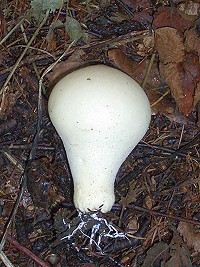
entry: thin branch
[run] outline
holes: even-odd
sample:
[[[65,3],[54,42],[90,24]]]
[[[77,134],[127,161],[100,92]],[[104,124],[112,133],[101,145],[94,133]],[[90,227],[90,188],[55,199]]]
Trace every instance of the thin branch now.
[[[37,35],[42,27],[45,23],[48,17],[49,13],[49,11],[47,11],[46,15],[42,22],[41,22],[39,26],[31,38],[26,47],[23,51],[22,53],[16,62],[12,70],[6,80],[1,90],[0,91],[0,95],[2,95],[6,89],[7,86],[12,77],[18,66],[21,61],[25,55],[27,51],[31,45]]]
[[[2,45],[10,36],[17,28],[18,27],[22,24],[25,18],[22,18],[8,33],[0,42],[0,45]]]
[[[26,186],[26,179],[27,181],[26,173],[25,175],[28,165],[29,161],[32,160],[35,154],[35,147],[33,147],[30,152],[29,159],[29,160],[24,169],[24,171],[21,177],[22,182],[21,180],[20,188],[17,199],[14,205],[12,210],[7,224],[3,235],[1,240],[0,247],[0,252],[1,252],[6,241],[6,238],[8,234],[8,232],[14,219],[20,203]],[[28,44],[26,49],[23,52],[15,64],[14,68],[13,69],[5,83],[1,91],[1,93],[4,93],[4,89],[8,86],[7,85],[11,78],[19,63],[25,54],[32,42],[35,38],[39,31],[46,21],[48,17],[49,13],[49,11],[48,10],[44,19],[41,23],[38,28],[35,32]],[[40,135],[36,133],[36,137],[38,135]]]
[[[169,214],[163,213],[157,211],[151,210],[138,206],[134,204],[130,204],[129,207],[135,209],[135,210],[145,212],[151,214],[149,215],[161,216],[159,217],[169,218],[174,220],[181,221],[196,225],[200,226],[200,222],[195,220],[189,219],[185,217],[174,216]]]
[[[34,261],[43,267],[50,267],[50,265],[31,252],[30,250],[26,248],[21,245],[9,235],[8,234],[6,239],[16,248],[22,252],[27,255]],[[3,234],[3,231],[0,230],[0,234]]]
[[[141,86],[143,89],[144,89],[148,79],[151,69],[152,66],[154,62],[155,58],[155,54],[152,54],[150,61],[148,65],[148,67],[143,80]]]
[[[0,252],[0,257],[2,261],[5,265],[7,267],[14,267],[14,266],[9,260],[3,251]]]

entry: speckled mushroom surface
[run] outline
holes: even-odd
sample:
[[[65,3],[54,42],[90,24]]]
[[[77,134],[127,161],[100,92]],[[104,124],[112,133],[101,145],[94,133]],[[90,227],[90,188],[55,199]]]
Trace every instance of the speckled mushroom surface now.
[[[62,140],[66,151],[74,183],[74,203],[77,209],[84,212],[100,210],[105,213],[110,210],[115,201],[114,190],[114,184],[116,175],[121,165],[132,150],[142,138],[147,131],[150,121],[151,116],[150,105],[146,95],[140,85],[127,75],[121,71],[104,65],[94,65],[77,70],[67,75],[58,82],[53,89],[49,99],[48,107],[51,120]]]

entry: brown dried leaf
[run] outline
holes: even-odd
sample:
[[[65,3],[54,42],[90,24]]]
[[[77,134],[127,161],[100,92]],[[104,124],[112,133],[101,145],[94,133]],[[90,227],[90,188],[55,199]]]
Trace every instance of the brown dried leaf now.
[[[153,201],[152,196],[148,195],[146,195],[144,199],[144,205],[143,203],[144,207],[145,207],[149,209],[152,209],[153,205]]]
[[[163,27],[171,27],[176,29],[180,32],[183,32],[188,29],[192,26],[192,23],[188,21],[181,17],[182,16],[175,11],[177,10],[172,10],[171,8],[167,7],[164,8],[164,9],[154,15],[153,28],[155,29]]]
[[[141,84],[143,80],[146,73],[147,68],[149,64],[149,60],[145,59],[139,62],[135,61],[130,57],[128,56],[119,49],[112,49],[108,51],[108,56],[110,60],[114,63],[114,65],[129,75],[134,79],[140,84]],[[151,69],[150,74],[147,81],[146,87],[147,89],[149,88],[158,87],[162,84],[161,83],[159,79],[159,74],[157,64],[155,61]]]
[[[170,87],[172,95],[174,98],[179,109],[184,115],[188,115],[192,110],[193,109],[194,95],[196,85],[200,75],[200,67],[198,61],[198,57],[192,54],[187,54],[182,63],[174,63],[164,64],[160,63],[160,72],[162,77]]]
[[[199,3],[192,1],[187,1],[185,2],[180,4],[178,9],[180,9],[178,10],[186,15],[191,16],[198,16],[200,7],[200,3]]]
[[[194,99],[194,106],[196,106],[199,101],[200,103],[200,81],[197,85],[195,92]]]
[[[165,258],[165,254],[168,249],[168,245],[167,244],[163,242],[160,242],[156,244],[147,251],[147,255],[142,266],[143,267],[149,267],[158,266],[158,264],[156,265],[153,264],[160,258],[163,259]]]
[[[65,61],[63,61],[57,64],[50,73],[46,75],[47,79],[51,82],[55,83],[67,73],[65,72],[67,72],[80,66],[84,64],[85,63],[82,59],[81,57],[85,54],[83,50],[78,49],[73,52],[73,54]]]
[[[178,32],[176,29],[169,27],[164,27],[155,30],[155,43],[159,56],[160,60],[163,64],[172,63],[182,62],[183,61],[185,52],[184,51],[184,47],[183,38],[179,36]]]
[[[153,105],[152,110],[152,114],[160,113],[166,115],[170,120],[175,121],[179,121],[177,122],[183,121],[183,118],[179,118],[181,114],[176,115],[174,112],[175,110],[175,104],[171,95],[167,95],[159,101],[158,101],[162,95],[158,92],[156,90],[152,90],[152,88],[156,88],[161,86],[159,79],[159,75],[156,61],[154,62],[149,76],[147,81],[146,88],[147,88],[146,93],[148,97],[151,104]],[[148,59],[145,59],[140,62],[133,61],[133,59],[125,54],[119,49],[113,49],[108,51],[108,55],[110,59],[114,64],[116,66],[123,71],[129,75],[134,79],[140,84],[141,84],[146,72],[149,61]],[[156,102],[156,105],[153,104]]]
[[[170,253],[171,257],[169,261],[168,260],[164,267],[192,267],[192,264],[190,259],[190,255],[189,251],[187,247],[183,245],[183,242],[180,236],[176,233],[174,233],[172,240],[169,246],[170,248]]]
[[[136,196],[137,192],[136,191],[136,187],[137,181],[133,181],[135,182],[132,182],[129,186],[128,192],[126,196],[124,198],[122,195],[120,202],[123,208],[128,206],[131,202],[132,203],[136,202]]]
[[[178,228],[179,229],[177,229],[181,236],[183,236],[184,241],[186,242],[189,247],[193,247],[196,252],[200,252],[200,232],[197,232],[197,229],[195,229],[195,226],[189,223],[185,222],[180,222]]]
[[[161,75],[166,82],[169,86],[171,90],[172,95],[174,98],[178,107],[183,114],[188,115],[191,111],[193,107],[193,98],[194,88],[192,88],[192,91],[189,91],[190,88],[187,88],[183,89],[182,86],[181,72],[180,70],[182,69],[180,64],[172,63],[165,65],[161,63],[160,65],[160,69]]]
[[[185,32],[184,37],[185,35],[185,45],[186,49],[190,52],[192,51],[197,52],[200,58],[200,39],[195,29],[193,28]]]
[[[151,36],[146,36],[142,39],[142,43],[140,43],[137,47],[137,54],[141,56],[145,56],[144,57],[153,51],[154,45],[154,37],[153,35]]]

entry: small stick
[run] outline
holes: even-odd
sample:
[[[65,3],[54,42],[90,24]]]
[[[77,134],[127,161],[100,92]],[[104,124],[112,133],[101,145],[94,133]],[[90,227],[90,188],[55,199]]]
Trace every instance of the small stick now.
[[[24,247],[21,245],[9,235],[7,235],[6,239],[15,247],[22,252],[27,255],[33,260],[37,263],[41,265],[43,267],[50,267],[50,265],[49,264],[45,262],[34,254],[28,249]],[[3,233],[3,232],[1,229],[0,232],[1,236]]]
[[[153,215],[158,216],[164,217],[176,220],[185,222],[200,226],[200,222],[198,221],[197,221],[183,217],[175,216],[169,214],[163,213],[157,211],[149,210],[145,208],[132,204],[130,204],[129,207],[139,211],[145,212]]]
[[[144,89],[147,82],[147,80],[149,76],[151,69],[152,66],[154,62],[155,58],[155,54],[156,53],[152,54],[148,67],[143,80],[141,86],[143,89]]]

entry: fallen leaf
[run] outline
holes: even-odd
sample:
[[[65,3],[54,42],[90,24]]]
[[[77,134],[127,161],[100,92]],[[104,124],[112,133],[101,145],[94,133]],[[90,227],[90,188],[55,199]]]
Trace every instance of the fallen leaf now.
[[[119,49],[115,48],[117,49],[112,49],[108,51],[108,56],[114,65],[129,75],[134,79],[140,84],[141,84],[143,80],[147,70],[149,63],[149,59],[144,59],[139,62],[138,61],[134,61],[131,57],[128,56]],[[157,62],[154,62],[152,67],[147,81],[146,86],[147,89],[160,87],[161,83],[159,77],[158,67]]]
[[[56,48],[56,36],[54,32],[54,30],[58,27],[63,25],[63,23],[59,20],[54,21],[56,22],[52,22],[49,28],[48,33],[46,37],[47,45],[47,50],[52,51],[54,51]]]
[[[118,202],[122,205],[122,209],[126,209],[124,208],[126,207],[131,203],[132,203],[136,202],[137,192],[138,194],[138,189],[136,188],[137,182],[138,181],[136,181],[132,182],[129,186],[129,187],[128,191],[125,197],[121,196],[121,200]]]
[[[153,90],[153,88],[157,88],[162,86],[159,77],[157,62],[154,62],[151,69],[147,82],[145,91],[152,107],[151,110],[153,115],[158,114],[156,113],[164,114],[169,120],[177,122],[185,125],[190,124],[194,124],[191,121],[176,110],[176,105],[174,101],[172,95],[168,94],[163,97],[161,93],[156,90]],[[146,72],[149,63],[149,59],[144,59],[139,62],[135,61],[120,50],[116,48],[108,51],[108,56],[111,61],[115,66],[123,71],[129,75],[134,79],[140,84],[141,84]]]
[[[176,233],[174,233],[173,236],[172,240],[169,246],[170,248],[170,256],[171,256],[170,260],[166,262],[165,267],[192,267],[192,263],[190,259],[190,253],[187,247],[183,245],[183,242],[180,236]]]
[[[55,10],[60,8],[63,4],[63,3],[67,1],[59,0],[48,0],[50,1],[42,0],[32,0],[31,3],[31,9],[30,14],[35,17],[38,21],[41,21],[45,16],[45,14],[46,10],[50,10],[50,12],[55,12]]]
[[[51,83],[55,84],[61,78],[65,76],[66,72],[73,70],[80,66],[84,64],[86,64],[86,62],[82,60],[82,56],[85,54],[83,50],[77,49],[72,54],[66,61],[63,61],[57,64],[50,73],[46,75],[47,78]]]
[[[200,7],[200,3],[199,3],[192,1],[186,1],[188,2],[184,2],[180,4],[178,8],[180,12],[182,12],[187,15],[190,16],[198,16]]]
[[[193,28],[185,32],[184,37],[185,35],[185,46],[187,50],[187,51],[192,52],[196,52],[200,58],[200,39],[199,35],[198,35],[196,30]]]
[[[81,38],[82,37],[83,37],[84,30],[83,32],[80,22],[72,17],[68,16],[66,16],[65,27],[66,32],[68,35],[71,41],[77,40]]]
[[[160,260],[165,258],[164,254],[165,254],[168,249],[169,248],[167,244],[163,242],[160,242],[156,244],[151,248],[147,251],[147,255],[145,259],[143,265],[142,263],[142,267],[151,267],[155,266],[154,263],[159,259],[157,258],[161,258]],[[156,266],[161,266],[157,264]]]
[[[160,60],[160,72],[161,76],[166,82],[170,86],[171,93],[174,98],[179,109],[183,114],[187,116],[192,111],[193,107],[194,96],[196,85],[200,75],[199,58],[195,55],[190,53],[186,54],[182,37],[179,36],[177,30],[169,27],[165,27],[156,30],[155,42],[158,52]]]
[[[195,92],[194,99],[194,105],[195,107],[198,103],[199,101],[200,103],[200,82],[198,82]]]
[[[195,226],[189,223],[185,222],[179,222],[178,228],[177,229],[180,234],[183,238],[185,242],[186,242],[188,246],[194,248],[194,249],[196,252],[200,252],[200,234],[196,228],[195,227]]]
[[[152,27],[153,27],[154,30],[158,28],[166,27],[170,27],[174,28],[180,32],[185,32],[185,30],[189,29],[195,23],[192,23],[188,21],[181,17],[181,15],[177,13],[176,9],[173,9],[173,11],[170,7],[166,7],[162,10],[161,10],[157,13],[155,13]]]
[[[150,53],[153,52],[154,46],[154,36],[146,36],[142,39],[142,43],[140,43],[137,47],[137,54],[141,56],[145,56],[144,57]]]
[[[155,45],[157,49],[159,55],[160,61],[164,64],[171,63],[175,63],[182,62],[184,58],[185,53],[184,48],[183,38],[179,35],[177,30],[173,28],[169,27],[164,27],[155,30]]]
[[[183,67],[180,63],[170,63],[165,65],[161,63],[160,66],[160,70],[162,78],[164,79],[169,86],[171,90],[172,95],[174,98],[178,107],[183,114],[187,115],[192,111],[193,105],[194,84],[190,84],[187,79],[185,79],[185,74]],[[185,80],[187,85],[189,85],[189,87],[185,86],[183,88],[183,83],[182,81],[184,78]]]

